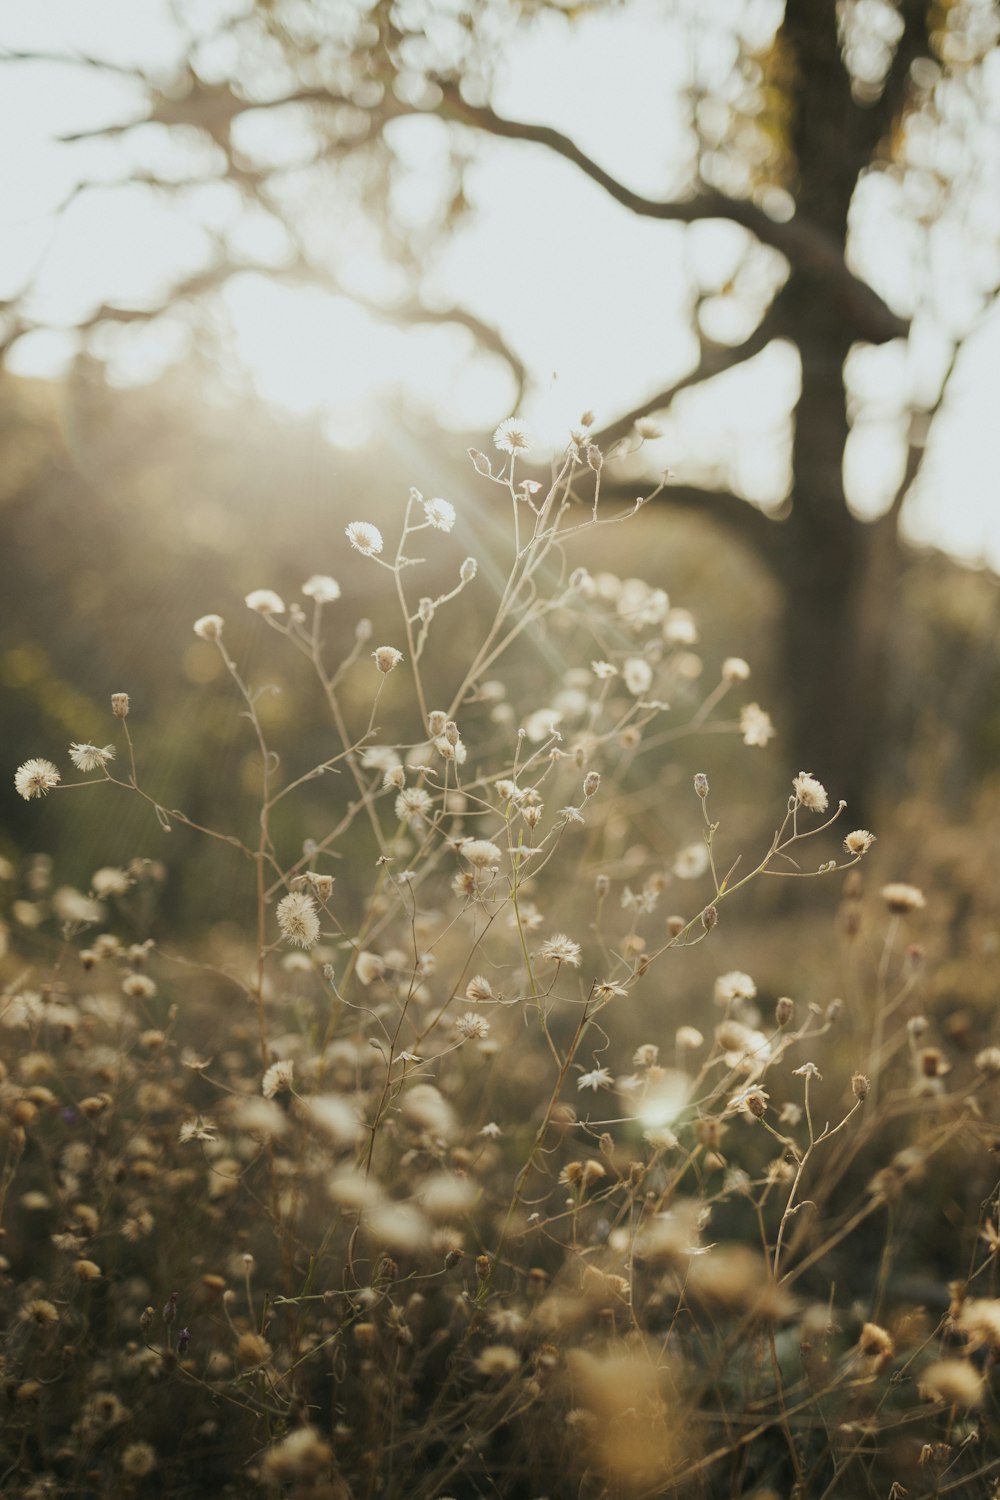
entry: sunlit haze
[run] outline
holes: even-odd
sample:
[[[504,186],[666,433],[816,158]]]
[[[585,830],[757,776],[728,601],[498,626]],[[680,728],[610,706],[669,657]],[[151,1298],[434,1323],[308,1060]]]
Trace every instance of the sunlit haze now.
[[[8,363],[17,374],[55,378],[80,346],[72,326],[103,304],[144,307],[210,262],[215,235],[265,268],[233,277],[217,296],[214,314],[235,358],[262,397],[288,413],[315,414],[333,443],[361,447],[395,393],[455,430],[480,431],[507,413],[515,394],[504,363],[477,350],[471,334],[453,326],[401,327],[344,296],[284,283],[265,269],[281,266],[286,248],[272,220],[247,213],[235,189],[221,181],[169,195],[151,186],[114,186],[136,170],[182,176],[191,170],[161,127],[65,145],[57,138],[143,115],[143,91],[131,80],[80,66],[40,62],[5,67],[0,122],[8,148],[0,173],[4,249],[0,297],[33,287],[27,312],[42,328],[17,342]],[[586,406],[608,423],[691,368],[698,355],[690,318],[693,288],[702,294],[702,330],[723,343],[748,335],[777,273],[776,254],[763,251],[744,265],[747,237],[731,225],[707,223],[691,228],[638,220],[568,165],[531,146],[492,140],[479,146],[465,186],[473,210],[426,270],[424,291],[442,306],[461,305],[495,326],[527,366],[532,384],[524,412],[542,444],[556,444]],[[494,103],[501,113],[556,125],[631,186],[657,196],[672,189],[671,153],[687,149],[676,106],[686,47],[696,45],[696,31],[654,4],[573,25],[550,17],[518,33],[507,50]],[[994,412],[1000,381],[1000,318],[995,311],[966,340],[904,521],[909,537],[1000,568],[1000,438]],[[789,347],[775,344],[751,364],[675,402],[655,457],[683,479],[715,475],[761,506],[780,504],[788,478],[789,411],[797,390],[797,360]],[[859,513],[873,516],[886,506],[902,469],[905,397],[937,379],[945,354],[940,323],[964,326],[963,286],[944,266],[947,290],[909,342],[859,351],[848,372],[858,415],[845,460],[850,500]],[[52,0],[43,7],[7,7],[0,19],[0,47],[95,56],[166,73],[183,46],[177,23],[163,0]],[[145,327],[99,329],[95,344],[115,382],[147,381],[187,351],[197,334],[190,312],[176,311]],[[884,297],[908,314],[913,296],[905,239],[876,183],[859,197],[854,253]],[[391,129],[413,172],[398,208],[419,220],[421,201],[443,169],[445,126],[430,118],[395,121]],[[360,232],[337,264],[340,282],[389,307],[399,288]],[[999,129],[1000,70],[993,68],[985,129]],[[630,111],[608,80],[628,72]],[[283,125],[273,121],[272,152],[281,155]],[[104,185],[72,196],[80,180]]]

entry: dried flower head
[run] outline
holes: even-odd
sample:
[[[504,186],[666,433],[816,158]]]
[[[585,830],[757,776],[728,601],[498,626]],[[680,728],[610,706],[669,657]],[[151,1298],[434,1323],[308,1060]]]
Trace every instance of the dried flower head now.
[[[308,597],[312,598],[317,604],[333,603],[341,597],[341,591],[339,583],[329,575],[312,575],[302,586],[301,592]]]
[[[316,904],[312,896],[303,891],[292,891],[282,898],[276,909],[276,918],[281,935],[286,941],[303,948],[312,947],[320,938],[320,924]]]
[[[581,946],[563,933],[556,933],[544,940],[539,951],[540,957],[545,960],[574,967],[579,967],[581,963]]]
[[[291,1090],[294,1079],[294,1061],[290,1059],[282,1059],[272,1064],[264,1073],[261,1087],[264,1098],[271,1099],[279,1092]]]
[[[20,796],[26,800],[43,796],[58,785],[61,780],[61,774],[58,769],[51,761],[41,758],[32,758],[21,765],[16,771],[14,781],[15,787]]]
[[[751,747],[764,747],[776,733],[770,715],[755,702],[746,705],[740,710],[739,727],[744,744]]]
[[[69,746],[69,757],[76,768],[85,773],[91,772],[103,768],[109,761],[114,759],[116,753],[114,745],[99,747],[88,743],[74,742]]]
[[[124,718],[128,715],[130,706],[129,695],[126,693],[112,693],[111,700],[112,711],[115,717]]]
[[[489,1035],[490,1025],[486,1020],[473,1012],[467,1012],[456,1019],[455,1024],[456,1029],[463,1038],[479,1040],[485,1039]]]
[[[826,810],[828,805],[828,794],[820,782],[809,772],[802,771],[793,780],[794,793],[798,803],[811,811],[822,812]]]
[[[451,531],[456,521],[456,512],[454,506],[446,500],[439,498],[434,498],[423,502],[424,511],[427,522],[434,528],[447,533]]]
[[[649,662],[640,657],[630,657],[623,663],[622,676],[626,687],[633,696],[639,697],[648,692],[652,684],[653,676],[652,668]]]
[[[494,446],[499,450],[513,455],[529,451],[530,447],[530,430],[520,418],[510,417],[499,424],[493,435]]]
[[[345,533],[352,547],[363,555],[372,557],[376,556],[382,552],[384,545],[383,537],[379,529],[373,524],[362,521],[353,521],[345,529]]]
[[[396,648],[389,646],[379,646],[371,654],[379,672],[385,675],[389,673],[403,661],[403,654]]]
[[[713,998],[716,1004],[727,1005],[737,1001],[748,1001],[756,998],[757,990],[755,982],[749,975],[741,971],[731,971],[716,979]]]
[[[903,882],[891,882],[882,888],[881,895],[889,911],[896,915],[908,915],[927,906],[925,896],[919,888]]]
[[[849,854],[857,856],[865,854],[875,841],[875,835],[866,830],[860,829],[851,832],[844,838],[844,848]]]
[[[721,672],[722,680],[727,683],[734,683],[746,681],[751,676],[751,670],[748,663],[744,659],[737,657],[729,657],[723,661]]]
[[[481,839],[469,839],[461,845],[461,852],[464,858],[477,869],[496,868],[500,865],[502,858],[502,851],[493,841]]]
[[[223,618],[217,614],[208,614],[197,619],[193,627],[194,633],[200,638],[207,641],[216,641],[221,638],[224,622]]]
[[[280,596],[271,589],[258,589],[250,592],[245,598],[245,605],[253,611],[265,616],[279,615],[286,612],[286,606]]]
[[[142,1478],[147,1476],[156,1468],[157,1459],[156,1452],[150,1444],[145,1442],[135,1442],[126,1446],[121,1455],[121,1466],[124,1473],[131,1478]]]

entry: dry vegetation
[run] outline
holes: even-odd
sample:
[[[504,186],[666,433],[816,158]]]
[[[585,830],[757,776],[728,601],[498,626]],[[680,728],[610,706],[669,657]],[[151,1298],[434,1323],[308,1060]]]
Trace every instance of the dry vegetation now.
[[[922,1014],[927,966],[913,936],[933,915],[916,886],[898,880],[867,896],[857,867],[872,843],[809,772],[795,771],[761,848],[731,849],[706,776],[684,770],[685,817],[666,816],[667,780],[702,733],[731,731],[755,756],[773,732],[735,654],[699,679],[694,618],[649,582],[588,573],[573,562],[575,540],[629,519],[601,502],[602,456],[580,427],[546,489],[520,479],[526,432],[514,420],[497,429],[494,457],[473,453],[477,503],[509,514],[506,559],[456,560],[454,588],[424,598],[419,556],[450,545],[452,505],[411,492],[396,538],[359,519],[341,540],[344,564],[370,569],[372,600],[398,604],[397,634],[383,645],[367,620],[344,622],[336,580],[316,574],[292,606],[264,587],[246,597],[254,626],[311,671],[332,747],[321,765],[300,765],[301,725],[269,730],[265,681],[252,681],[217,614],[194,625],[219,654],[258,750],[257,806],[245,830],[203,827],[144,781],[141,690],[113,695],[108,745],[72,745],[73,779],[45,756],[17,770],[22,796],[143,797],[164,833],[185,823],[215,843],[219,886],[233,889],[233,924],[180,938],[154,935],[162,864],[96,869],[88,892],[64,887],[43,858],[12,871],[0,1009],[5,1322],[2,1492],[13,1497],[257,1494],[333,1500],[585,1497],[993,1494],[993,1361],[1000,1346],[993,1104],[1000,1061],[984,1008],[948,1039]],[[729,967],[692,1003],[686,966],[709,950],[750,884],[816,878],[840,883],[845,983],[816,956],[809,993],[792,999]],[[455,597],[478,587],[496,595],[495,617],[476,640],[448,624]],[[290,849],[291,803],[303,804],[314,834]],[[237,930],[249,885],[256,925]]]

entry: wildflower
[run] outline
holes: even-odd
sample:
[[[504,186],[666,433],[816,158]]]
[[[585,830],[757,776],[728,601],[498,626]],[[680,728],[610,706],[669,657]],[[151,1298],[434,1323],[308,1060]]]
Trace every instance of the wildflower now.
[[[844,849],[850,854],[858,856],[865,854],[875,841],[875,835],[866,830],[860,829],[848,834],[844,840]]]
[[[126,1446],[121,1455],[121,1464],[123,1472],[131,1478],[140,1478],[148,1476],[156,1466],[157,1458],[155,1451],[149,1443],[143,1442],[135,1442]]]
[[[960,1359],[943,1359],[933,1363],[924,1370],[919,1379],[919,1390],[928,1399],[966,1408],[981,1406],[985,1395],[983,1377],[970,1363]]]
[[[648,691],[652,684],[653,674],[651,666],[643,657],[631,657],[626,660],[623,666],[622,673],[626,688],[634,696],[639,697]]]
[[[975,1059],[976,1069],[986,1077],[992,1078],[1000,1075],[1000,1047],[989,1046],[977,1053]]]
[[[483,1002],[493,999],[492,988],[488,980],[483,975],[476,975],[469,982],[464,993],[468,1000],[475,1002]]]
[[[294,1061],[290,1059],[284,1059],[276,1062],[267,1069],[263,1076],[261,1088],[264,1099],[273,1099],[277,1093],[291,1090],[294,1078]]]
[[[481,1017],[470,1011],[455,1020],[455,1026],[460,1035],[466,1039],[482,1040],[488,1036],[490,1029],[489,1023]]]
[[[596,1092],[599,1087],[608,1087],[613,1081],[613,1076],[607,1068],[601,1067],[580,1075],[577,1081],[578,1091],[588,1088]]]
[[[687,846],[679,851],[674,860],[672,868],[673,872],[678,878],[687,880],[699,878],[709,869],[709,855],[708,850],[704,843],[697,843]]]
[[[727,1005],[736,1001],[750,1001],[758,994],[756,984],[749,975],[741,971],[731,971],[715,980],[714,999],[716,1004]]]
[[[868,1077],[859,1072],[852,1075],[851,1083],[853,1096],[860,1101],[864,1101],[867,1097],[870,1089],[870,1081]]]
[[[155,982],[147,975],[135,973],[129,973],[122,982],[122,992],[130,998],[139,999],[152,999],[157,993]]]
[[[599,680],[608,680],[618,675],[618,669],[612,664],[602,660],[596,660],[591,662],[591,669],[595,677]]]
[[[112,693],[111,700],[112,711],[115,717],[122,718],[127,717],[130,705],[128,693]]]
[[[478,563],[476,559],[470,556],[464,559],[459,570],[460,581],[464,584],[471,582],[476,578],[478,571]]]
[[[610,981],[604,981],[595,987],[595,997],[605,1001],[626,996],[628,992],[626,986]]]
[[[727,1106],[727,1112],[739,1112],[758,1119],[763,1118],[766,1112],[769,1102],[769,1093],[764,1089],[755,1085],[751,1085],[738,1093],[731,1098]]]
[[[651,1067],[657,1063],[659,1055],[659,1047],[655,1044],[647,1043],[640,1046],[633,1055],[632,1061],[634,1066],[641,1067]]]
[[[333,578],[327,575],[312,575],[302,586],[301,592],[308,597],[312,598],[317,604],[333,603],[341,597],[341,591],[339,583]]]
[[[502,858],[502,853],[499,847],[491,841],[479,839],[470,839],[461,846],[461,854],[477,869],[498,867]]]
[[[596,794],[599,789],[601,782],[600,772],[592,771],[585,776],[583,787],[584,796],[588,799]]]
[[[21,1311],[20,1316],[23,1321],[41,1327],[57,1322],[60,1314],[54,1304],[45,1299],[34,1299],[25,1304]]]
[[[297,891],[285,895],[278,904],[276,911],[277,922],[282,938],[298,947],[309,948],[318,941],[320,934],[320,924],[314,899],[305,892]]]
[[[494,446],[499,450],[512,455],[529,451],[530,445],[530,430],[520,418],[510,417],[499,424],[493,435]]]
[[[286,612],[286,606],[278,594],[272,590],[266,589],[257,589],[249,593],[245,598],[245,603],[248,608],[264,616],[278,615]]]
[[[385,676],[403,661],[403,655],[398,649],[388,646],[380,646],[372,653],[372,657],[376,664],[378,671]]]
[[[384,545],[382,534],[378,528],[370,523],[362,521],[353,521],[345,529],[345,533],[352,547],[363,555],[373,557],[381,553]]]
[[[581,948],[579,944],[571,940],[565,934],[557,933],[544,940],[541,946],[540,953],[541,958],[559,964],[565,964],[575,967],[579,967],[581,962]]]
[[[722,680],[727,683],[733,683],[746,681],[752,673],[747,662],[741,658],[731,657],[724,660],[721,671]]]
[[[925,896],[917,887],[903,882],[892,882],[882,888],[881,895],[889,911],[896,915],[907,915],[926,906]]]
[[[358,953],[355,965],[355,973],[360,983],[366,987],[385,973],[385,961],[378,955],[365,949]]]
[[[749,703],[740,710],[739,728],[745,745],[753,747],[764,747],[776,732],[769,714],[756,703]]]
[[[396,817],[402,822],[407,821],[419,821],[429,813],[432,805],[430,795],[423,788],[407,788],[402,791],[395,801],[394,809]]]
[[[499,1139],[502,1135],[502,1130],[496,1122],[489,1122],[482,1127],[478,1133],[481,1136],[493,1140]]]
[[[21,765],[16,772],[14,780],[16,791],[26,800],[42,796],[58,785],[61,780],[61,774],[55,765],[47,759],[32,758]]]
[[[454,506],[449,502],[440,498],[434,498],[423,502],[425,516],[428,523],[434,528],[447,533],[451,531],[456,521],[456,512]]]
[[[116,896],[126,895],[131,886],[132,882],[126,871],[113,867],[103,867],[94,872],[91,878],[91,888],[97,897]]]
[[[644,440],[654,441],[663,436],[663,427],[656,420],[649,417],[640,417],[635,422],[634,426],[636,434]]]
[[[812,811],[821,812],[826,811],[828,804],[828,795],[821,783],[808,772],[802,771],[793,780],[793,786],[796,798],[801,805]]]
[[[663,626],[663,634],[666,641],[672,644],[687,645],[692,645],[696,643],[698,638],[697,629],[694,619],[686,609],[670,609]]]
[[[698,1029],[692,1026],[686,1025],[678,1028],[675,1037],[675,1045],[679,1051],[695,1051],[704,1044],[704,1036]]]
[[[193,627],[194,633],[200,638],[207,641],[216,641],[221,638],[224,622],[222,617],[217,614],[208,614],[196,620]]]
[[[86,773],[103,768],[108,761],[114,759],[116,754],[115,747],[111,745],[100,747],[87,743],[73,742],[69,748],[69,757],[76,768]]]

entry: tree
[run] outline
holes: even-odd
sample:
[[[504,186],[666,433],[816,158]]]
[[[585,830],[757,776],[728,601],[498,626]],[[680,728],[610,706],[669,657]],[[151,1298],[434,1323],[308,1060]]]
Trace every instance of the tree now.
[[[127,136],[143,125],[159,125],[190,166],[163,173],[130,169],[129,178],[177,194],[204,177],[228,180],[254,208],[282,225],[288,250],[267,272],[333,287],[344,285],[336,247],[313,208],[319,184],[332,183],[343,214],[378,211],[383,251],[406,270],[413,293],[381,310],[394,319],[457,322],[509,363],[520,390],[529,375],[497,328],[462,307],[430,307],[421,296],[421,257],[463,214],[462,165],[482,135],[543,148],[576,168],[637,217],[687,225],[722,218],[744,229],[748,259],[763,246],[779,254],[781,267],[751,335],[735,346],[700,339],[701,357],[691,371],[601,431],[598,442],[633,449],[636,422],[668,410],[676,395],[747,362],[778,338],[796,349],[802,378],[791,441],[791,482],[782,510],[774,515],[723,489],[672,483],[663,498],[704,512],[768,561],[784,600],[784,651],[794,697],[793,759],[832,778],[857,808],[867,804],[886,700],[895,583],[903,552],[898,525],[963,338],[988,305],[997,277],[998,216],[975,191],[990,151],[988,129],[1000,23],[996,0],[786,0],[785,5],[743,5],[729,23],[724,128],[705,120],[705,103],[719,102],[719,77],[692,77],[687,93],[692,153],[671,194],[657,199],[635,191],[552,125],[508,117],[491,104],[496,59],[511,28],[559,5],[501,0],[355,0],[349,5],[259,0],[211,35],[192,36],[165,80],[122,68],[146,95],[135,116],[98,131],[103,138]],[[878,519],[860,519],[849,506],[843,467],[853,416],[844,370],[853,349],[906,340],[935,317],[943,325],[935,377],[898,397],[900,479]],[[916,243],[932,248],[941,227],[966,236],[973,313],[960,321],[941,316],[932,284],[876,287],[852,238],[854,209],[873,184],[903,203]],[[454,154],[435,208],[418,235],[407,235],[392,215],[393,188],[406,168],[393,132],[396,121],[424,113],[448,123]],[[202,299],[249,262],[220,239],[211,262],[173,287],[167,303]],[[263,117],[283,121],[301,143],[301,158],[275,164],[247,127]],[[83,326],[148,319],[163,310],[156,305],[96,307]],[[22,301],[8,306],[8,344],[33,326]],[[733,7],[703,7],[697,24],[724,23]],[[99,58],[75,57],[75,66],[108,68]],[[610,0],[578,10],[615,10]]]

